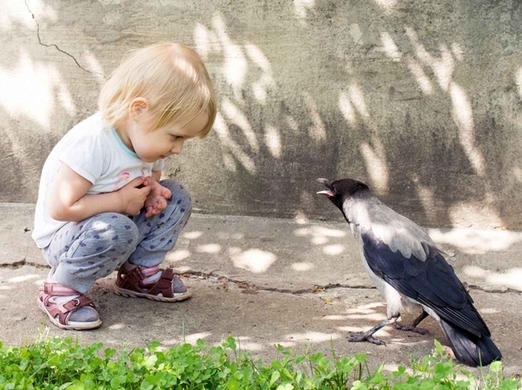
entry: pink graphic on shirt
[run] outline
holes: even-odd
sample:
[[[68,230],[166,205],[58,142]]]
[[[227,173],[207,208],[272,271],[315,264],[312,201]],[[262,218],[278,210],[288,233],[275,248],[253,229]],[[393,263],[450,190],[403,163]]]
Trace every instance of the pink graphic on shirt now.
[[[115,191],[121,188],[127,184],[130,180],[131,176],[129,172],[125,171],[123,172],[121,172],[118,176],[117,181],[114,186],[114,191]]]

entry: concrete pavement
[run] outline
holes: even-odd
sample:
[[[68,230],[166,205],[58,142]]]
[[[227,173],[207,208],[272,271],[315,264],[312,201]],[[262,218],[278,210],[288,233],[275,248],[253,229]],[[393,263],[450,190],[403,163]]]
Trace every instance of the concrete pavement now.
[[[60,330],[52,326],[36,306],[37,286],[44,279],[48,269],[31,239],[33,205],[17,204],[0,204],[1,219],[0,224],[0,341],[9,345],[29,343],[40,337],[71,336],[85,343],[101,341],[108,346],[143,346],[156,339],[165,347],[184,341],[192,341],[201,338],[215,344],[228,335],[240,338],[241,347],[266,360],[279,356],[273,345],[280,344],[302,351],[309,346],[314,350],[329,353],[333,348],[338,356],[366,352],[373,366],[384,362],[390,368],[409,362],[410,356],[420,357],[431,352],[434,338],[445,341],[437,324],[430,318],[422,324],[431,332],[428,337],[387,327],[376,334],[387,342],[387,346],[377,346],[366,343],[349,343],[344,339],[350,332],[366,330],[385,318],[385,306],[382,299],[366,275],[346,223],[335,222],[287,220],[230,216],[193,215],[174,251],[168,254],[167,263],[181,274],[194,295],[189,301],[173,304],[160,303],[120,297],[110,291],[116,275],[99,280],[89,294],[98,306],[103,324],[99,330],[81,332]],[[520,332],[522,319],[522,233],[498,230],[484,231],[469,229],[438,230],[430,229],[430,234],[448,255],[460,278],[468,285],[477,307],[490,327],[495,341],[503,353],[508,374],[520,374],[522,370],[522,337]],[[413,313],[404,318],[413,319]]]

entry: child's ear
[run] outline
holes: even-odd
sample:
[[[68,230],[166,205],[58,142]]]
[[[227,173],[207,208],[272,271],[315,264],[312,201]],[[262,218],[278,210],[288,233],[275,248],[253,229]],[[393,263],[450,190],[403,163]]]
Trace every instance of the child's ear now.
[[[149,107],[149,104],[146,98],[138,97],[132,100],[129,106],[129,115],[131,119],[131,120],[135,120],[139,118]]]

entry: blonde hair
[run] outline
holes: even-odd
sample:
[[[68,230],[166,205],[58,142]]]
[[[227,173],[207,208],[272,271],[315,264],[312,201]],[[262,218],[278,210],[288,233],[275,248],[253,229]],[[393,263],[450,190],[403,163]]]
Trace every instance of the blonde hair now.
[[[129,115],[130,104],[134,98],[141,97],[147,99],[152,119],[151,131],[182,118],[186,124],[202,113],[207,113],[209,117],[207,125],[197,137],[204,138],[212,128],[216,114],[216,98],[212,83],[206,68],[200,56],[192,49],[182,44],[165,42],[152,45],[130,52],[112,74],[101,90],[98,102],[99,109],[104,119],[114,127]]]

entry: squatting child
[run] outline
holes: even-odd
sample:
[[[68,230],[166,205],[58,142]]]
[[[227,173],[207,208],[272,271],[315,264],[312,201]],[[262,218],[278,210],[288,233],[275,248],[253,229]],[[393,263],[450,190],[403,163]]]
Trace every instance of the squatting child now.
[[[159,43],[131,52],[122,62],[102,88],[98,102],[99,112],[77,124],[56,145],[44,163],[35,215],[35,227],[32,236],[51,269],[38,295],[38,306],[58,328],[81,330],[97,328],[101,325],[99,313],[90,299],[85,295],[97,280],[118,269],[115,292],[126,297],[141,297],[162,302],[176,302],[189,298],[191,294],[180,279],[173,275],[172,269],[161,270],[159,266],[173,247],[191,212],[191,199],[185,187],[176,180],[160,180],[165,158],[181,153],[184,142],[194,137],[203,138],[211,130],[216,114],[216,100],[211,80],[200,56],[187,46],[175,43]]]

